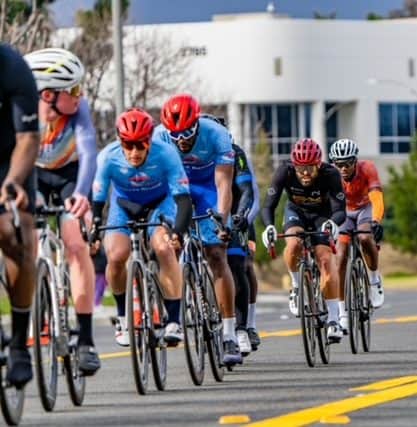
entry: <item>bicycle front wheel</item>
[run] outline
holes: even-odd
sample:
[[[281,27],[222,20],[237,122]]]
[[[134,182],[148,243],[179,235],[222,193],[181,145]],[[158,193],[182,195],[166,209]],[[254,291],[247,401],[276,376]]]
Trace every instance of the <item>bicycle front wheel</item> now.
[[[67,293],[64,297],[66,301],[66,305],[60,307],[60,310],[65,310],[66,327],[68,336],[68,354],[63,358],[67,384],[71,400],[75,406],[81,406],[84,400],[85,395],[86,381],[85,376],[83,376],[79,369],[78,339],[79,331],[79,326],[76,314],[74,303],[71,296],[71,291],[68,267],[66,265],[64,276],[65,283],[64,288]]]
[[[364,352],[369,352],[371,344],[371,322],[372,306],[369,293],[370,289],[369,277],[367,272],[366,267],[362,259],[358,260],[358,273],[359,271],[358,280],[358,299],[359,315],[360,329],[362,341],[362,345]]]
[[[203,276],[202,276],[204,292],[204,296],[207,316],[205,323],[205,337],[211,369],[214,377],[217,382],[223,381],[224,374],[223,359],[223,330],[222,319],[215,292],[212,276],[208,266],[204,264]]]
[[[3,322],[2,326],[0,322],[0,352],[1,356],[0,361],[0,404],[4,418],[8,425],[18,425],[22,416],[24,403],[24,389],[17,389],[16,387],[12,386],[6,381],[7,365],[8,349],[11,333],[11,322],[7,322],[8,327],[6,332],[6,322]]]
[[[56,297],[51,291],[51,283],[53,280],[53,274],[47,261],[40,258],[37,268],[37,285],[34,302],[33,319],[33,341],[37,383],[42,405],[47,412],[52,411],[56,403],[57,391],[58,369],[58,361],[54,333],[56,322],[60,320],[54,318],[53,307],[53,301]]]
[[[205,369],[204,351],[205,349],[204,342],[203,313],[201,313],[198,297],[197,286],[195,275],[190,264],[186,263],[183,267],[183,281],[184,285],[183,289],[182,306],[182,320],[184,331],[184,348],[188,367],[192,380],[195,385],[201,385],[204,379]]]
[[[147,393],[149,378],[149,349],[148,334],[146,322],[148,321],[145,316],[147,304],[145,300],[144,279],[143,271],[140,263],[135,260],[131,260],[128,267],[127,286],[127,315],[131,358],[136,388],[138,393],[144,395]]]
[[[299,289],[299,305],[298,303],[300,317],[304,352],[308,366],[313,367],[315,366],[316,351],[316,339],[315,337],[316,333],[313,316],[314,302],[314,297],[312,288],[313,284],[310,270],[306,269],[303,263],[300,268],[300,275],[301,281]]]
[[[326,326],[327,322],[327,315],[328,315],[326,303],[322,292],[320,288],[320,278],[318,274],[315,278],[314,287],[315,309],[315,314],[316,332],[320,356],[323,364],[328,364],[330,360],[330,345],[329,341],[327,337],[327,330]]]
[[[345,301],[346,305],[346,309],[348,313],[349,325],[349,338],[351,350],[352,354],[357,354],[358,350],[359,338],[359,330],[360,326],[359,321],[358,292],[358,272],[354,263],[349,263],[346,273],[346,279],[345,290],[346,296]]]
[[[167,345],[164,340],[164,326],[166,322],[165,308],[158,278],[159,270],[157,263],[153,260],[149,262],[148,267],[150,271],[149,281],[148,285],[149,293],[150,322],[151,326],[149,333],[150,352],[152,363],[152,367],[155,384],[158,390],[162,391],[166,389],[167,371]]]

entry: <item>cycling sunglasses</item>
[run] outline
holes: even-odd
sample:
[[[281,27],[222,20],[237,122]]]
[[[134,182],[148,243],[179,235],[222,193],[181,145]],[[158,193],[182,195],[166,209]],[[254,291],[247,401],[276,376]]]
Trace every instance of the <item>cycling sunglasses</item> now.
[[[133,150],[135,148],[140,151],[141,150],[148,149],[150,144],[150,139],[145,139],[147,140],[133,141],[120,140],[123,148],[129,151]]]
[[[59,91],[60,92],[65,92],[69,94],[70,96],[74,97],[78,97],[82,95],[82,86],[79,84],[76,85],[69,88],[66,88]]]
[[[196,134],[198,126],[198,122],[196,122],[192,127],[183,131],[179,132],[169,132],[170,137],[173,141],[177,142],[181,140],[187,140],[192,138]]]
[[[316,165],[296,165],[295,168],[296,172],[300,174],[302,174],[306,173],[310,175],[314,174],[318,170],[318,166]]]
[[[338,169],[340,169],[344,167],[346,168],[350,168],[351,167],[355,164],[356,160],[354,159],[349,159],[351,160],[339,161],[335,161],[334,164]]]

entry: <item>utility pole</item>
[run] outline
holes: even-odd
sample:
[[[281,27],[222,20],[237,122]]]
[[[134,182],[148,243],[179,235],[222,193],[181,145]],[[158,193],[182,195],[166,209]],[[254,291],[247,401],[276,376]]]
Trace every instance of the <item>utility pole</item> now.
[[[121,0],[112,0],[112,15],[113,37],[114,59],[115,63],[116,83],[116,116],[120,115],[124,110],[124,79],[123,56],[122,31],[121,8]]]

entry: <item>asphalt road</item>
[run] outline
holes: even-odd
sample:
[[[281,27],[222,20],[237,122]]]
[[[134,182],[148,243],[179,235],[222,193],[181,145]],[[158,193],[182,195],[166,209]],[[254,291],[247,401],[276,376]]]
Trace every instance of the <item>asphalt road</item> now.
[[[183,348],[169,350],[169,378],[166,392],[157,392],[152,382],[148,396],[141,396],[136,393],[128,352],[113,342],[113,334],[106,314],[96,321],[96,341],[102,356],[102,369],[95,377],[88,379],[86,398],[82,407],[74,407],[69,400],[64,377],[59,379],[59,394],[55,410],[51,413],[44,412],[39,401],[35,381],[27,387],[25,409],[21,425],[47,426],[217,426],[221,422],[231,422],[235,425],[286,426],[319,425],[319,423],[346,424],[363,427],[417,426],[417,291],[391,291],[386,292],[386,303],[374,316],[371,353],[352,355],[346,337],[341,344],[332,346],[330,364],[309,368],[305,362],[298,320],[289,316],[286,296],[281,293],[262,295],[259,305],[258,327],[264,337],[260,349],[245,359],[244,365],[227,374],[223,383],[215,383],[208,366],[203,386],[193,386],[188,373]],[[237,414],[243,418],[226,418]],[[367,389],[351,390],[366,385]]]

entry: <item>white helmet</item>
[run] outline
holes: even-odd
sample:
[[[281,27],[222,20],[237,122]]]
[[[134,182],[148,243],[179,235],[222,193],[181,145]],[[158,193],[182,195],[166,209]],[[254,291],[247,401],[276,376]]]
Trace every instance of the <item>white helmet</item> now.
[[[357,158],[359,151],[357,144],[353,140],[347,139],[341,139],[334,142],[331,146],[329,156],[330,160],[334,161],[351,158]]]
[[[39,92],[45,89],[60,90],[70,88],[82,82],[85,72],[84,67],[79,58],[68,50],[57,48],[46,48],[29,53],[24,57],[32,71],[36,80]]]

